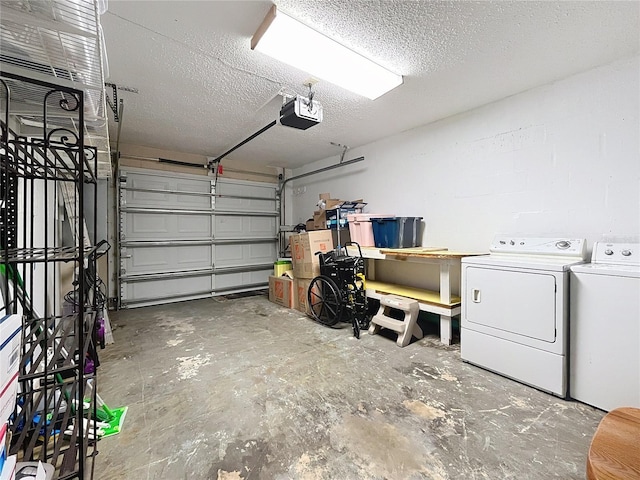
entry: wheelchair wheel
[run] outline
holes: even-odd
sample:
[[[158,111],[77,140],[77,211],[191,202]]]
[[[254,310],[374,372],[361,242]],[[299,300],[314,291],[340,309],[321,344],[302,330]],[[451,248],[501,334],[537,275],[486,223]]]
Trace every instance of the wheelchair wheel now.
[[[333,326],[340,320],[343,306],[342,301],[341,294],[335,282],[328,277],[321,275],[313,279],[310,284],[307,294],[308,304],[312,315],[315,320],[327,326]]]

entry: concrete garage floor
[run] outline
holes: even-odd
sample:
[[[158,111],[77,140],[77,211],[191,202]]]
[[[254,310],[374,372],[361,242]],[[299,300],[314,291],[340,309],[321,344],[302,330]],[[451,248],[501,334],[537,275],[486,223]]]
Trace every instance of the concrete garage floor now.
[[[362,335],[360,340],[353,339],[350,328],[332,329],[317,324],[297,311],[281,308],[261,296],[232,299],[219,298],[112,312],[115,344],[102,351],[98,391],[109,406],[130,406],[121,434],[99,441],[95,479],[341,479],[583,479],[589,442],[604,412],[572,401],[565,401],[460,361],[459,345],[441,346],[436,332],[401,349],[391,337]]]

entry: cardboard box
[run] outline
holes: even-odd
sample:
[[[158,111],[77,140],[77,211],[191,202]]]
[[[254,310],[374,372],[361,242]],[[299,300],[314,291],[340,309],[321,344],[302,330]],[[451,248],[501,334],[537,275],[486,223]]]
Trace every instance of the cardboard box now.
[[[305,230],[307,231],[311,231],[316,230],[315,225],[315,223],[313,219],[310,219],[309,221],[308,219],[305,225]]]
[[[319,230],[326,229],[326,221],[325,210],[316,210],[315,212],[314,210],[313,221],[313,230]]]
[[[294,304],[295,304],[294,308],[305,314],[310,315],[310,311],[308,303],[307,292],[312,279],[300,278],[296,278],[294,285]]]
[[[319,195],[319,200],[320,200],[324,202],[324,207],[320,209],[330,209],[340,204],[342,200],[331,198],[331,197],[330,193],[323,193]]]
[[[279,305],[289,308],[293,308],[293,279],[285,276],[278,277],[270,276],[269,279],[269,300]]]
[[[291,242],[294,278],[313,278],[320,275],[320,270],[319,257],[314,253],[319,252],[325,253],[333,249],[333,242],[330,230],[318,230],[291,236]]]
[[[313,227],[308,221],[306,230],[308,231],[326,229],[327,227],[325,211],[332,209],[343,203],[340,199],[332,199],[330,193],[323,193],[319,195],[318,209],[313,212]]]

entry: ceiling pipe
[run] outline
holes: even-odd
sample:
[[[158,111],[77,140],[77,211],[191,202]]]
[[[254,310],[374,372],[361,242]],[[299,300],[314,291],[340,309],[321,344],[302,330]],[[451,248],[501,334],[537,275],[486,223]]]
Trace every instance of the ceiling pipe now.
[[[285,179],[282,183],[278,191],[278,195],[281,195],[285,185],[290,181],[295,180],[309,176],[328,171],[337,168],[342,167],[362,161],[366,158],[362,156],[357,158],[346,161],[309,172]]]

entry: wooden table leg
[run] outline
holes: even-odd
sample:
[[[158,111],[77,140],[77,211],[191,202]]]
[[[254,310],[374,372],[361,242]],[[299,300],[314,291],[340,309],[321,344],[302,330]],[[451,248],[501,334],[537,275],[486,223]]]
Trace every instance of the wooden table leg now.
[[[452,317],[444,315],[440,315],[440,330],[441,342],[446,345],[451,345],[452,341]]]

